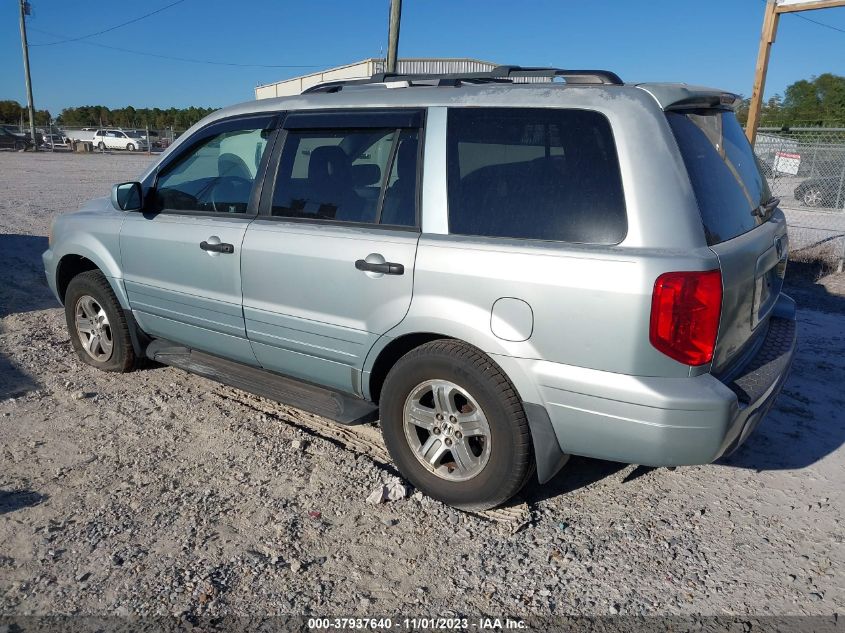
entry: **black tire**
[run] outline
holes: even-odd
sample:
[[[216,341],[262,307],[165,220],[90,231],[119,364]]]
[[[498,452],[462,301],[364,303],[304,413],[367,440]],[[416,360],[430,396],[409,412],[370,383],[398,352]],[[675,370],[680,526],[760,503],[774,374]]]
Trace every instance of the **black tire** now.
[[[128,326],[123,312],[109,283],[100,271],[94,270],[81,273],[70,281],[65,296],[65,309],[66,321],[72,345],[80,359],[87,364],[104,371],[123,373],[132,370],[137,362]],[[106,314],[112,343],[111,355],[107,359],[97,360],[85,350],[76,325],[76,313],[78,301],[87,296],[93,298]]]
[[[97,148],[102,151],[106,150],[105,149],[105,145],[102,141],[98,143]]]
[[[414,349],[399,360],[390,371],[381,390],[380,405],[382,431],[387,448],[399,470],[414,486],[428,495],[449,505],[466,510],[479,510],[493,508],[507,501],[521,489],[533,472],[534,462],[528,422],[521,401],[512,384],[499,367],[481,351],[463,342],[451,340],[437,340]],[[405,436],[403,413],[405,403],[414,389],[426,380],[447,380],[459,386],[474,398],[486,416],[490,431],[490,454],[486,465],[473,477],[464,481],[453,481],[440,477],[421,464]]]
[[[126,148],[128,151],[133,152],[135,151],[135,145],[131,143],[129,143]]]
[[[25,151],[26,147],[25,143],[21,141],[15,141],[14,146],[14,150],[17,151]]]

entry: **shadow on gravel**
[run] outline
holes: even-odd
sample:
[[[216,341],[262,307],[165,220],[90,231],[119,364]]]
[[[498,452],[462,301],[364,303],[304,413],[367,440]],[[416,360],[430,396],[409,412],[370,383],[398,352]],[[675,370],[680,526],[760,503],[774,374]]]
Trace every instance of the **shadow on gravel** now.
[[[628,467],[628,465],[620,463],[574,456],[569,461],[553,479],[542,485],[538,483],[536,477],[533,477],[520,494],[520,498],[530,504],[546,500],[553,497],[564,495],[597,482],[618,472]]]
[[[29,490],[22,490],[8,491],[0,490],[0,515],[6,514],[20,509],[37,505],[49,498],[48,496]]]
[[[0,234],[0,250],[3,254],[5,264],[0,272],[0,318],[10,314],[44,309],[59,306],[46,284],[41,256],[48,247],[47,237],[13,234]]]
[[[0,234],[0,250],[4,257],[4,264],[0,269],[0,319],[11,315],[49,308],[57,307],[57,303],[46,284],[41,256],[48,246],[47,237],[13,234]],[[38,384],[33,378],[16,367],[12,361],[0,352],[0,399],[23,396],[28,392],[38,388]]]
[[[840,287],[845,292],[845,273],[834,273],[826,263],[818,260],[809,261],[789,261],[783,290],[796,301],[798,309],[804,309],[845,314],[845,294],[839,294],[830,291],[827,286],[834,287]]]

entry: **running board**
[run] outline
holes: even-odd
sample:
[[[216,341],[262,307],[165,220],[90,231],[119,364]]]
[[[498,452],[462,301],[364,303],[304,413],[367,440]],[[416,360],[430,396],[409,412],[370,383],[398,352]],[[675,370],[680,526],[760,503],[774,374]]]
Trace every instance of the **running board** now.
[[[377,421],[378,417],[378,406],[351,395],[307,383],[262,369],[207,354],[158,338],[148,345],[146,352],[148,358],[278,402],[327,418],[344,425],[354,425]]]

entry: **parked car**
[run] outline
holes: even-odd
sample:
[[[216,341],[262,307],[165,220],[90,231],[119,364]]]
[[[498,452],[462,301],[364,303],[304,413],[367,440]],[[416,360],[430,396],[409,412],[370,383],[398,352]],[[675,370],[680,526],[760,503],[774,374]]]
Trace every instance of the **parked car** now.
[[[15,126],[2,126],[2,129],[13,136],[25,141],[27,147],[32,147],[32,137],[30,129],[20,129]],[[37,129],[36,131],[35,138],[38,145],[43,144],[43,136]]]
[[[96,131],[93,137],[93,142],[96,147],[101,150],[108,149],[124,149],[129,151],[142,150],[148,150],[148,142],[135,132],[126,132],[122,130],[114,129],[102,129]]]
[[[535,475],[542,483],[554,476],[572,454],[650,466],[706,464],[736,449],[766,415],[784,383],[795,349],[795,303],[781,291],[787,259],[787,227],[732,110],[739,98],[721,91],[676,84],[624,84],[612,71],[532,71],[565,78],[567,83],[517,83],[526,70],[508,66],[489,73],[460,76],[381,76],[365,82],[322,84],[296,97],[262,100],[216,111],[186,132],[137,181],[115,185],[111,195],[55,219],[44,261],[48,283],[65,310],[72,346],[82,361],[105,371],[128,372],[144,356],[349,424],[379,420],[385,443],[400,472],[421,491],[456,507],[476,509],[501,505]]]
[[[68,140],[66,136],[62,134],[56,133],[51,134],[47,134],[44,138],[44,145],[48,147],[63,146],[67,144]]]
[[[4,127],[0,127],[0,148],[13,149],[17,151],[25,150],[31,148],[32,144],[31,140],[19,134],[11,132]]]
[[[794,189],[794,197],[807,207],[831,207],[843,208],[845,204],[845,187],[840,177],[821,177],[806,179]]]

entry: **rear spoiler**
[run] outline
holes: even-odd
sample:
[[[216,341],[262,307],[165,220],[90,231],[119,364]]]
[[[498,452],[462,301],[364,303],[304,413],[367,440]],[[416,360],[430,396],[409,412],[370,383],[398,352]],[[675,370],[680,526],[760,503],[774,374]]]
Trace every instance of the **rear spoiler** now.
[[[664,110],[679,110],[697,108],[719,108],[735,110],[743,101],[739,95],[712,88],[673,83],[645,83],[635,85],[650,94]]]

